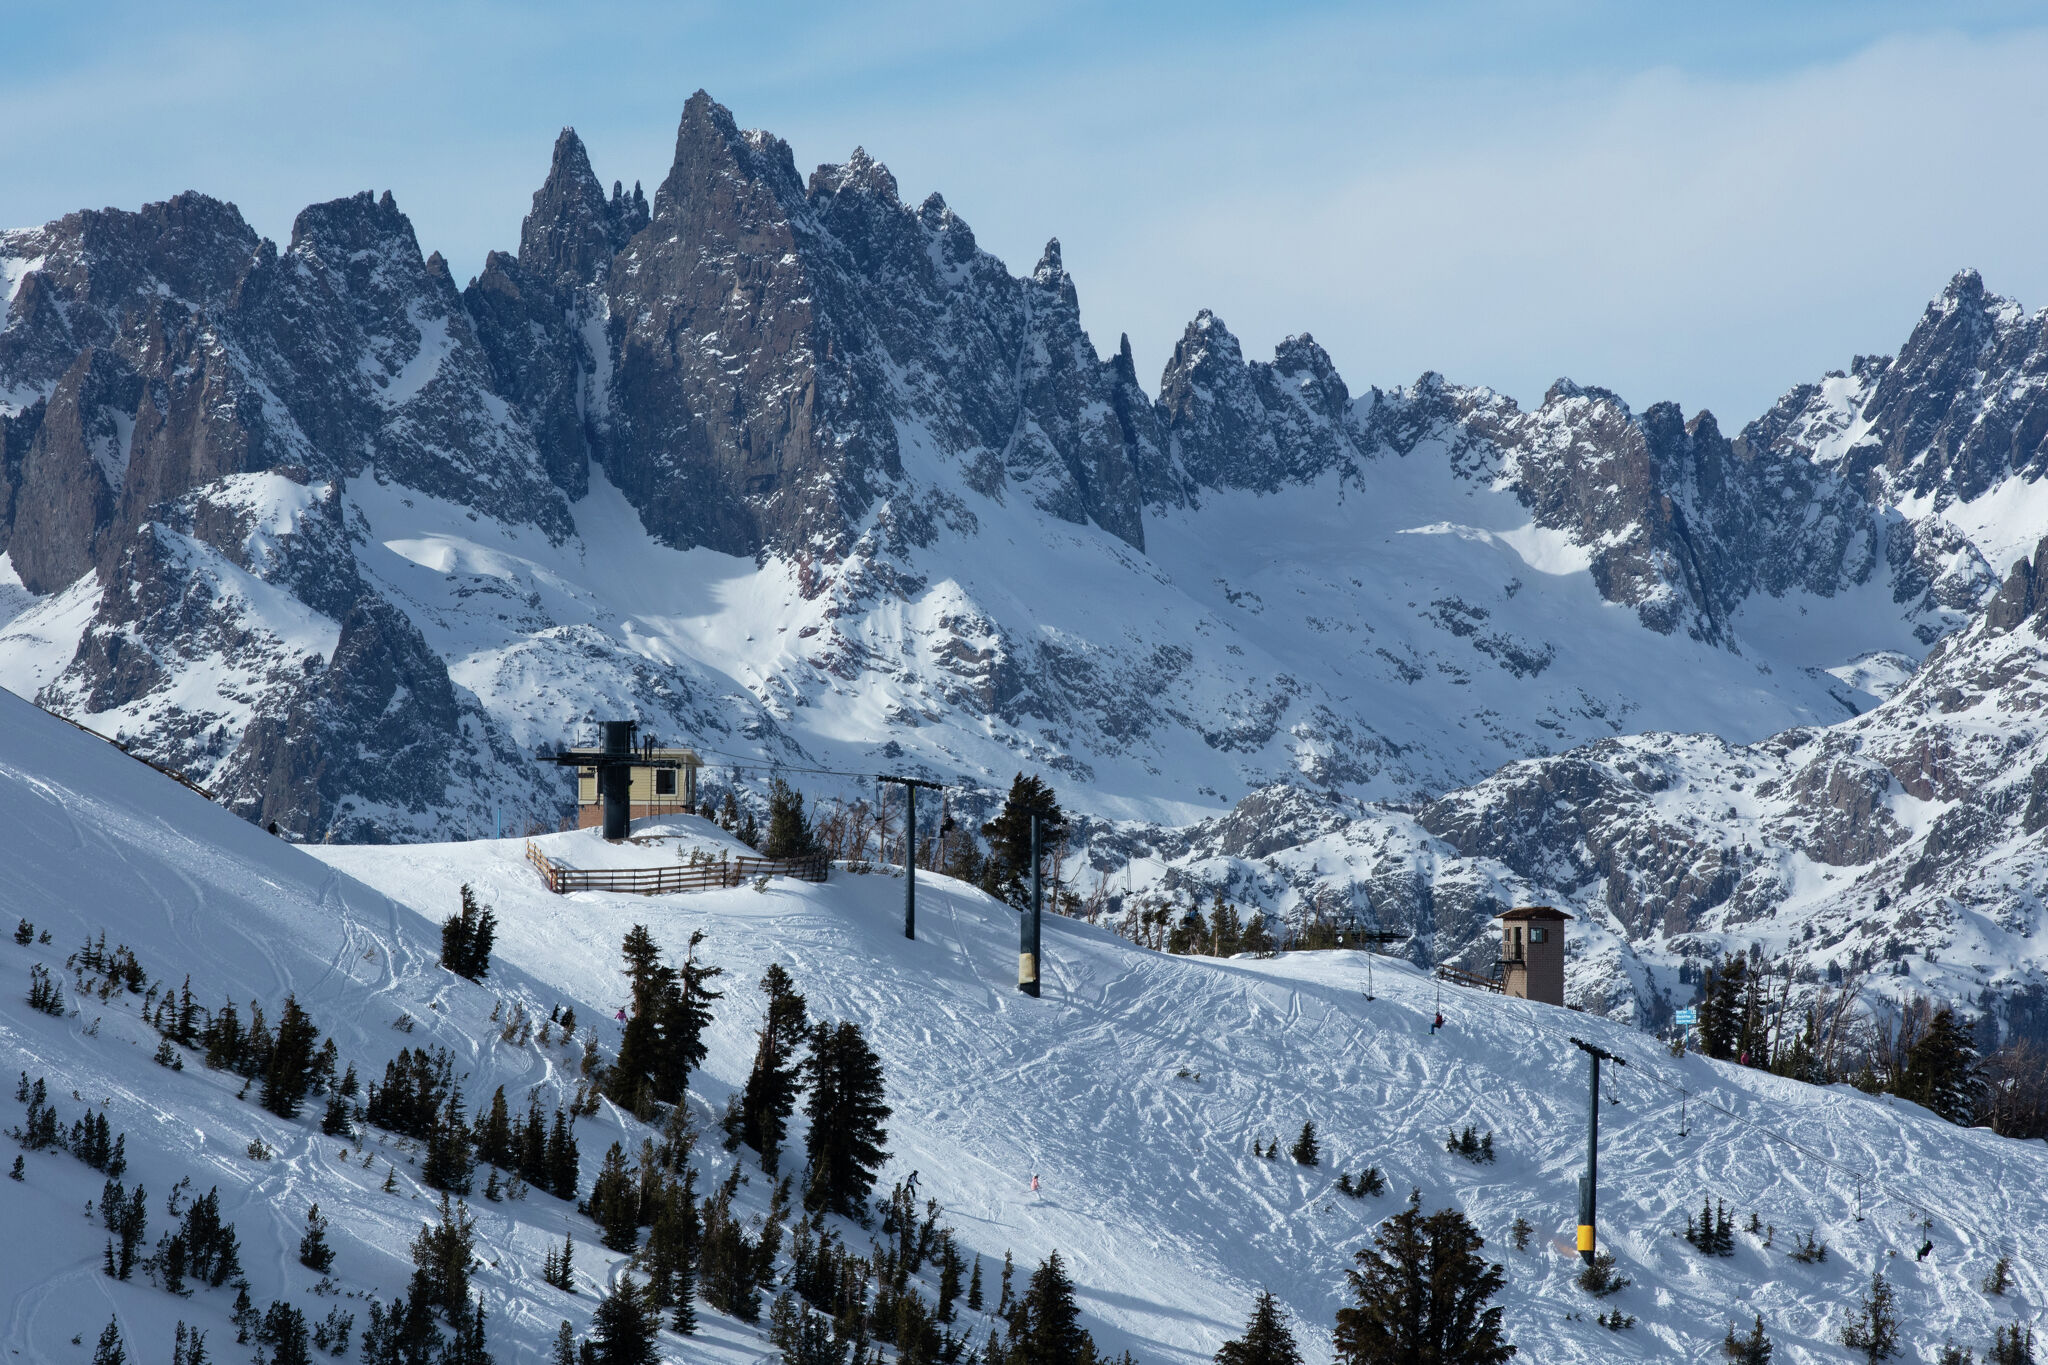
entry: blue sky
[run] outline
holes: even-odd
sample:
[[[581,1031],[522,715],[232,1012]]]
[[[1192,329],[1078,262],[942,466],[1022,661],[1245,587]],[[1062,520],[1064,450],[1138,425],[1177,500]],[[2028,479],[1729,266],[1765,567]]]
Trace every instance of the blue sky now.
[[[936,189],[1017,272],[1058,235],[1098,346],[1127,331],[1149,378],[1198,308],[1214,308],[1259,356],[1290,332],[1313,332],[1355,389],[1407,382],[1428,368],[1534,402],[1557,375],[1614,388],[1638,407],[1670,398],[1739,426],[1791,384],[1900,343],[1927,299],[1964,265],[2032,308],[2047,303],[2048,6],[1999,5],[1834,4],[1446,3],[1419,5],[1016,4],[431,4],[328,8],[186,4],[8,4],[0,120],[0,223],[25,225],[83,206],[131,206],[191,187],[236,201],[259,230],[282,241],[303,204],[371,187],[393,190],[428,250],[440,249],[466,279],[490,248],[511,248],[559,127],[578,127],[602,178],[661,180],[683,100],[698,87],[792,143],[802,169],[864,147],[891,167],[910,200]]]

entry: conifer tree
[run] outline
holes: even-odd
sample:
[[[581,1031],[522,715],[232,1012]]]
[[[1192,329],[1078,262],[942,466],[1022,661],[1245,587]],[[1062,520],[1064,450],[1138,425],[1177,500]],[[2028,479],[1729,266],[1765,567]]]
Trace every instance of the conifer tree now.
[[[652,1099],[665,1103],[680,1103],[691,1069],[706,1056],[701,1034],[710,1021],[710,1002],[721,997],[707,984],[723,970],[697,960],[696,950],[704,934],[692,933],[685,963],[679,970],[662,962],[660,949],[644,926],[634,925],[621,945],[632,989],[631,1009],[618,1054],[605,1079],[605,1091],[620,1105],[638,1109],[644,1089]]]
[[[1091,1336],[1081,1327],[1073,1287],[1059,1252],[1055,1248],[1031,1276],[1012,1322],[1013,1356],[1025,1365],[1093,1365],[1095,1353]]]
[[[1743,1022],[1742,1005],[1747,974],[1747,958],[1737,954],[1711,964],[1706,970],[1703,995],[1698,1005],[1698,1025],[1703,1049],[1711,1058],[1726,1059],[1735,1057]]]
[[[1038,816],[1038,847],[1042,857],[1049,856],[1056,841],[1066,833],[1066,819],[1050,786],[1037,777],[1018,772],[999,815],[982,827],[982,833],[990,842],[990,852],[982,870],[982,888],[1018,908],[1028,907],[1032,814]]]
[[[1992,1343],[1986,1357],[1986,1365],[2035,1365],[2034,1335],[2031,1327],[2016,1322],[1995,1330]]]
[[[571,1200],[575,1198],[580,1176],[578,1147],[563,1110],[557,1107],[545,1146],[546,1187],[559,1199]]]
[[[859,1219],[879,1168],[886,1159],[884,1121],[893,1112],[885,1102],[881,1065],[856,1024],[849,1021],[834,1026],[821,1022],[812,1033],[811,1053],[804,1067],[809,1083],[807,1152],[811,1168],[804,1206],[813,1212],[823,1209]]]
[[[606,1292],[593,1313],[591,1348],[596,1365],[656,1365],[655,1343],[660,1323],[643,1302],[641,1293],[628,1277],[622,1276]]]
[[[546,1284],[563,1291],[573,1293],[573,1234],[565,1234],[565,1241],[559,1252],[551,1249],[545,1253],[542,1278]]]
[[[1953,1009],[1945,1006],[1934,1012],[1926,1027],[1907,1052],[1904,1068],[1895,1088],[1900,1097],[1919,1103],[1953,1123],[1966,1125],[1973,1120],[1983,1088],[1977,1049],[1968,1031],[1957,1022]]]
[[[554,1340],[549,1365],[576,1365],[575,1339],[571,1323],[567,1320],[562,1320]]]
[[[111,1319],[100,1335],[92,1360],[92,1365],[126,1365],[126,1352],[116,1320]]]
[[[461,886],[461,909],[443,922],[441,963],[448,970],[472,980],[481,980],[488,972],[490,955],[494,945],[496,922],[494,911],[479,901],[470,885]]]
[[[621,1144],[614,1140],[606,1153],[599,1173],[593,1183],[587,1206],[588,1215],[601,1227],[603,1245],[614,1251],[631,1252],[637,1247],[639,1219],[637,1191],[628,1169]]]
[[[300,1310],[285,1302],[274,1300],[264,1314],[257,1334],[259,1339],[271,1347],[270,1365],[311,1365],[306,1322]]]
[[[302,1265],[324,1275],[330,1271],[334,1260],[335,1251],[326,1243],[327,1221],[321,1214],[317,1202],[310,1207],[307,1217],[307,1227],[299,1245],[299,1260]]]
[[[348,1106],[338,1092],[328,1097],[322,1119],[321,1130],[324,1135],[332,1137],[353,1138],[354,1127]]]
[[[1269,1291],[1261,1290],[1255,1300],[1252,1316],[1240,1338],[1226,1342],[1214,1355],[1215,1365],[1300,1365],[1301,1357],[1295,1341],[1275,1298]]]
[[[1318,1166],[1320,1158],[1320,1150],[1315,1126],[1312,1120],[1305,1122],[1296,1142],[1290,1150],[1290,1154],[1297,1163],[1306,1166]]]
[[[479,1123],[475,1135],[475,1152],[477,1159],[495,1167],[515,1169],[515,1157],[511,1123],[503,1087],[499,1086],[494,1093],[489,1111]]]
[[[805,817],[803,796],[780,777],[772,777],[769,799],[769,822],[762,853],[770,859],[797,859],[811,856],[816,851],[813,830]]]
[[[1730,1324],[1723,1348],[1724,1354],[1737,1365],[1770,1365],[1773,1353],[1773,1346],[1762,1327],[1760,1315],[1755,1315],[1752,1330],[1738,1338],[1734,1324]]]
[[[1215,892],[1208,925],[1211,954],[1218,957],[1230,957],[1239,952],[1243,926],[1236,909],[1225,901],[1223,889],[1220,885]]]
[[[970,1311],[981,1312],[984,1306],[981,1265],[978,1254],[974,1257],[967,1298],[967,1305]]]
[[[767,1014],[759,1034],[755,1058],[741,1100],[741,1139],[761,1156],[763,1170],[772,1176],[778,1171],[780,1147],[786,1135],[788,1118],[794,1109],[801,1067],[797,1055],[809,1034],[804,997],[794,991],[792,980],[778,962],[770,964],[759,986],[768,998]]]
[[[314,1044],[319,1032],[293,995],[288,995],[266,1061],[259,1101],[265,1109],[284,1118],[295,1118],[313,1081]]]
[[[1853,1351],[1860,1352],[1871,1365],[1893,1358],[1900,1352],[1900,1326],[1894,1291],[1880,1270],[1873,1270],[1870,1286],[1862,1297],[1858,1312],[1844,1328],[1841,1337],[1842,1344]]]
[[[1417,1190],[1404,1210],[1376,1228],[1372,1245],[1355,1254],[1359,1269],[1346,1272],[1355,1303],[1338,1311],[1335,1341],[1337,1357],[1347,1365],[1400,1365],[1421,1360],[1447,1365],[1499,1365],[1517,1353],[1515,1347],[1501,1339],[1501,1308],[1486,1305],[1505,1282],[1501,1266],[1487,1264],[1477,1253],[1485,1243],[1462,1213],[1451,1207],[1423,1217]]]
[[[1249,953],[1261,958],[1270,958],[1276,955],[1278,949],[1266,925],[1266,917],[1263,911],[1253,907],[1247,914],[1238,947],[1239,953]]]
[[[439,1226],[423,1224],[412,1245],[411,1254],[415,1269],[408,1296],[441,1312],[451,1326],[460,1327],[469,1311],[469,1275],[475,1247],[475,1221],[464,1203],[457,1202],[451,1211],[448,1195],[442,1195]]]

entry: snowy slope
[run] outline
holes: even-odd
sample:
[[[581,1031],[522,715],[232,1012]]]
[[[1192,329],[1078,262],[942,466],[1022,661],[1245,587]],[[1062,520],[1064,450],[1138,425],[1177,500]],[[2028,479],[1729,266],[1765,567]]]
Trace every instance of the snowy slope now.
[[[1442,1036],[1426,1033],[1435,992],[1416,972],[1380,961],[1369,1005],[1362,960],[1332,953],[1244,963],[1161,957],[1069,920],[1047,922],[1047,996],[1035,1003],[1013,992],[1014,916],[977,893],[932,877],[921,887],[919,940],[900,936],[900,881],[877,874],[659,899],[547,895],[512,841],[320,850],[317,862],[24,704],[0,696],[0,820],[18,831],[0,910],[50,927],[54,947],[0,946],[12,986],[0,1000],[0,1051],[49,1081],[63,1115],[104,1104],[154,1207],[176,1177],[220,1186],[259,1305],[281,1295],[323,1313],[293,1255],[304,1203],[317,1198],[332,1220],[343,1289],[399,1289],[402,1248],[426,1202],[379,1192],[381,1172],[337,1162],[339,1143],[262,1113],[196,1062],[177,1074],[150,1065],[152,1038],[118,999],[60,1020],[29,1012],[18,991],[30,960],[52,960],[98,929],[138,950],[151,974],[274,1006],[292,989],[366,1074],[405,1042],[449,1045],[471,1096],[560,1086],[566,1053],[498,1042],[490,1006],[501,998],[605,1020],[621,997],[616,942],[637,921],[675,948],[696,928],[728,977],[693,1102],[705,1121],[743,1076],[760,1007],[751,985],[770,960],[786,963],[817,1014],[858,1020],[874,1039],[889,1078],[891,1177],[914,1171],[987,1272],[1008,1248],[1026,1267],[1055,1245],[1070,1259],[1087,1324],[1110,1349],[1194,1365],[1240,1325],[1255,1287],[1271,1287],[1296,1316],[1310,1360],[1325,1359],[1348,1256],[1409,1186],[1467,1209],[1508,1267],[1507,1326],[1530,1360],[1705,1359],[1732,1317],[1760,1310],[1787,1360],[1846,1360],[1831,1340],[1873,1263],[1896,1278],[1916,1342],[1985,1341],[1995,1323],[2040,1311],[2048,1253],[2048,1151],[1950,1127],[1914,1109],[1661,1052],[1631,1029],[1531,1004],[1451,993]],[[174,1318],[207,1325],[217,1359],[233,1349],[221,1293],[174,1300],[140,1280],[117,1286],[96,1270],[103,1233],[78,1215],[100,1178],[66,1155],[32,1154],[26,1183],[0,1182],[0,1219],[49,1231],[0,1246],[3,1345],[24,1360],[82,1361],[110,1312],[145,1357],[164,1355]],[[534,1359],[558,1319],[585,1323],[593,1284],[614,1262],[564,1206],[534,1194],[518,1205],[477,1202],[487,1269],[479,1273],[499,1360]],[[1584,1081],[1572,1031],[1629,1056],[1603,1118],[1603,1223],[1634,1285],[1615,1301],[1642,1321],[1621,1334],[1594,1325],[1565,1250],[1583,1131]],[[467,881],[498,908],[504,927],[488,984],[461,983],[434,965],[433,927]],[[1707,1192],[1779,1229],[1773,1250],[1740,1233],[1734,1259],[1704,1262],[1672,1234]],[[671,1359],[754,1360],[767,1349],[751,1330],[710,1316],[700,1345],[665,1340]],[[1252,1142],[1291,1134],[1312,1117],[1334,1164],[1314,1170],[1252,1158]],[[574,1224],[585,1292],[568,1299],[537,1283],[542,1245]],[[1444,1130],[1469,1123],[1495,1133],[1500,1163],[1477,1168],[1441,1150]],[[608,1108],[578,1127],[587,1178],[609,1137],[643,1131]],[[1331,1191],[1336,1171],[1384,1169],[1394,1195],[1355,1203]],[[1974,1284],[1999,1249],[2021,1267],[2015,1298],[1987,1301]],[[1783,1256],[1787,1230],[1812,1227],[1834,1250],[1826,1264],[1803,1268]],[[1651,1074],[1691,1088],[1690,1135],[1677,1134],[1676,1097],[1648,1082]],[[1518,1212],[1539,1230],[1526,1254],[1500,1241]],[[588,862],[589,834],[548,836],[555,855]],[[1928,1208],[1935,1253],[1916,1263],[1921,1234],[1904,1196]],[[1779,1130],[1841,1164],[1838,1172],[1764,1135]],[[268,1164],[242,1154],[256,1134],[279,1152]],[[388,1026],[402,1009],[419,1021],[409,1039]],[[707,1142],[698,1159],[717,1176],[725,1159]],[[757,1211],[766,1192],[757,1176],[741,1203]]]

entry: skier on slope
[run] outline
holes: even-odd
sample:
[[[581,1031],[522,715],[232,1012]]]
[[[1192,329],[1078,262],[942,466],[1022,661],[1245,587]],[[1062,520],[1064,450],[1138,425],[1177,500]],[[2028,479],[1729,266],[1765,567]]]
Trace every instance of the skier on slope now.
[[[1033,1173],[1031,1177],[1030,1186],[1030,1191],[1035,1195],[1039,1192],[1040,1186],[1040,1181],[1037,1173]]]

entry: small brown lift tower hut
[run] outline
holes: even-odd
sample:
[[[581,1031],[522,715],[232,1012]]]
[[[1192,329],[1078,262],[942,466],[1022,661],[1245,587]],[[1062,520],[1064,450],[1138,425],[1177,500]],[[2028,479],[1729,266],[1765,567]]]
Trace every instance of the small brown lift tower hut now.
[[[1495,917],[1502,921],[1501,976],[1503,993],[1509,997],[1525,998],[1560,1006],[1564,1005],[1564,925],[1571,917],[1553,908],[1540,906],[1514,908]]]

